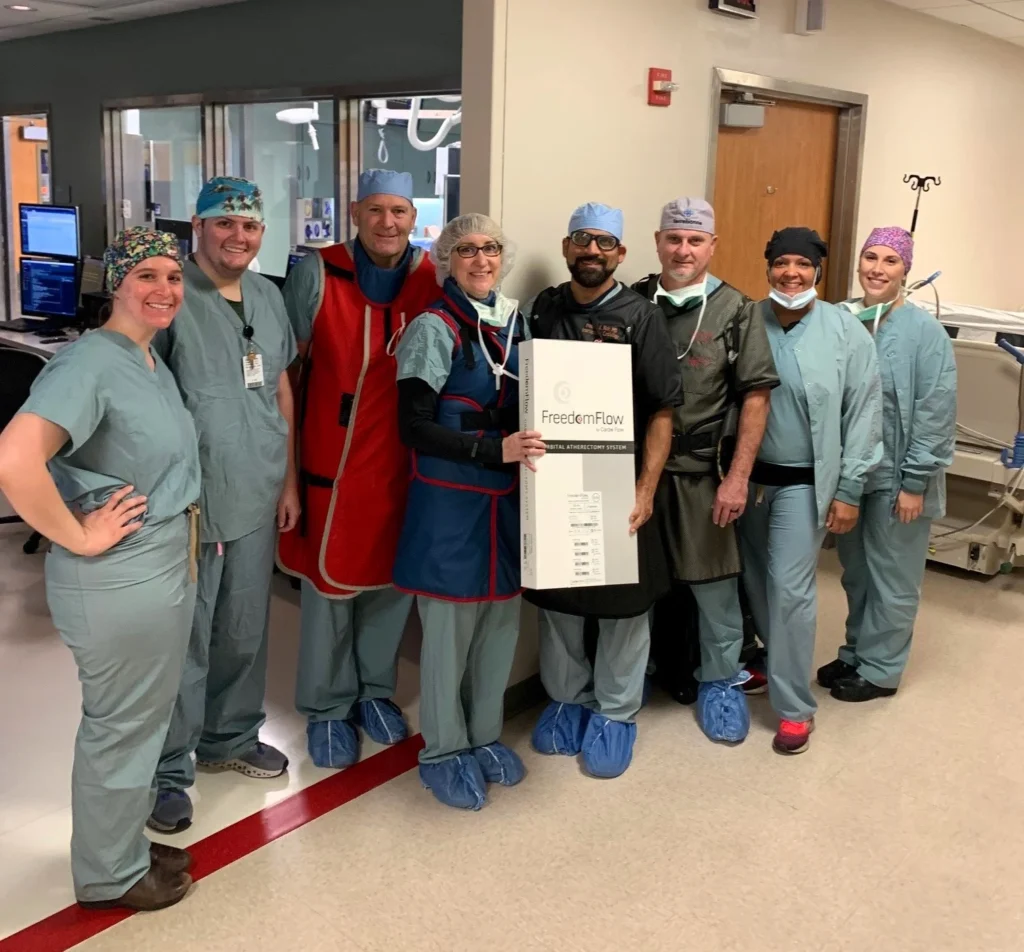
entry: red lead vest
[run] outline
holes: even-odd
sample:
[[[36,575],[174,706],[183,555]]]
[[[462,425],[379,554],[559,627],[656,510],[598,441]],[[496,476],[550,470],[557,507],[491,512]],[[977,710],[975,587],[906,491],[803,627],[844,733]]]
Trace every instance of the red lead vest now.
[[[302,371],[299,393],[299,482],[304,514],[298,528],[279,537],[278,560],[282,570],[309,581],[323,596],[346,599],[364,591],[389,587],[406,503],[410,473],[409,452],[399,439],[395,347],[405,326],[439,296],[434,266],[422,251],[414,249],[408,275],[397,298],[387,307],[368,300],[358,286],[350,245],[337,245],[320,251],[322,301],[314,320],[312,337]]]

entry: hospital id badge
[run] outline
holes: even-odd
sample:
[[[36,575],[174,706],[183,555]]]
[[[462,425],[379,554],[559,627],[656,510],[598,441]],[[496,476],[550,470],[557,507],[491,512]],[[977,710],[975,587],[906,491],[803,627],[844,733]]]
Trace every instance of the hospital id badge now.
[[[243,374],[244,382],[247,389],[255,389],[263,387],[265,382],[264,379],[262,355],[257,353],[250,353],[242,358]]]

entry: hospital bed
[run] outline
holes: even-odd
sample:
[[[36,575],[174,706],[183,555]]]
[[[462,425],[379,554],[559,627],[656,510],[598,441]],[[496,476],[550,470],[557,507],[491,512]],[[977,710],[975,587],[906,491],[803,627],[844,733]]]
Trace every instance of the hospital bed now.
[[[1023,348],[1015,353],[1012,344],[1024,344],[1024,313],[942,303],[940,320],[955,336],[953,342],[958,378],[957,437],[954,460],[947,473],[947,509],[945,517],[933,522],[928,559],[986,575],[1012,571],[1024,558],[1024,392],[1022,381]],[[935,306],[918,301],[919,305],[935,314]]]

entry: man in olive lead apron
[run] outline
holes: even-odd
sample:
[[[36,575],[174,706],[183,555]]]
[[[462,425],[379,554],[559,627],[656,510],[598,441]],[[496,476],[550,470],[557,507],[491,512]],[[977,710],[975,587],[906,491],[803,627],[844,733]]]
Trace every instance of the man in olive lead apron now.
[[[749,475],[764,433],[771,391],[779,382],[765,329],[753,303],[742,293],[708,273],[716,245],[714,210],[702,199],[679,198],[665,206],[656,240],[662,271],[638,282],[633,289],[662,307],[681,367],[684,402],[674,410],[672,450],[659,486],[655,518],[661,522],[674,582],[690,586],[698,607],[701,663],[698,672],[698,720],[710,740],[736,743],[745,739],[750,724],[743,684],[751,676],[741,668],[743,621],[738,582],[741,566],[735,524],[746,506]],[[725,466],[719,452],[725,442]]]
[[[277,778],[288,766],[286,755],[258,739],[264,717],[270,592],[277,530],[289,531],[299,519],[299,505],[292,448],[293,397],[286,370],[298,353],[281,293],[273,283],[248,269],[261,247],[265,226],[261,191],[254,183],[238,178],[214,178],[201,189],[193,222],[198,239],[196,253],[184,264],[185,302],[175,322],[153,342],[169,366],[197,426],[202,470],[201,513],[201,551],[196,609],[184,676],[157,773],[158,798],[148,825],[159,832],[174,833],[189,827],[193,808],[186,790],[194,783],[193,753],[202,766],[235,770],[251,778]]]

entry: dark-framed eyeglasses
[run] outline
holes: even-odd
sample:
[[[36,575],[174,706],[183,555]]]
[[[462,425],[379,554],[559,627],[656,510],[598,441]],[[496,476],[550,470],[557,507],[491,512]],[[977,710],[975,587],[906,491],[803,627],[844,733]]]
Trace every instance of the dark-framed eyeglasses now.
[[[619,247],[620,243],[618,239],[612,235],[598,235],[582,229],[572,232],[570,236],[571,243],[580,248],[588,248],[592,242],[596,242],[598,247],[601,251],[608,252],[612,251]]]
[[[458,256],[465,259],[471,259],[481,252],[487,257],[496,257],[500,255],[503,249],[502,245],[496,242],[490,242],[481,246],[467,244],[456,246],[455,251]]]

